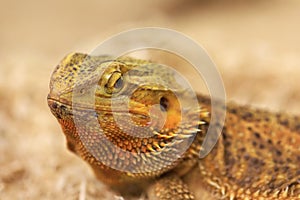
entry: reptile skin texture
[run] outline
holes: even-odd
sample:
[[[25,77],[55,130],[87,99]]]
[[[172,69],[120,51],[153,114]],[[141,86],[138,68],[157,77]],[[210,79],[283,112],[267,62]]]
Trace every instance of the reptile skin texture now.
[[[64,58],[55,69],[50,80],[50,92],[48,96],[48,105],[61,126],[62,130],[66,137],[68,149],[79,156],[90,165],[98,179],[110,187],[117,194],[122,196],[126,199],[133,199],[142,196],[146,199],[157,200],[228,199],[232,200],[245,199],[287,200],[300,199],[300,117],[281,113],[277,113],[229,103],[224,107],[217,107],[217,111],[226,111],[225,126],[221,127],[219,123],[212,124],[210,114],[211,106],[209,97],[200,94],[196,96],[200,109],[186,110],[186,120],[181,123],[181,116],[180,103],[172,91],[159,85],[143,84],[143,80],[157,81],[161,79],[172,84],[174,80],[173,74],[165,70],[152,71],[160,65],[149,61],[125,57],[114,59],[107,56],[91,56],[79,53],[71,53]],[[203,159],[199,159],[199,153],[209,125],[216,131],[222,131],[217,143],[209,154]],[[178,149],[181,149],[188,144],[188,148],[181,154],[177,154]],[[154,105],[159,105],[160,112],[151,110]],[[151,111],[159,119],[150,119]],[[178,89],[178,93],[185,97],[185,92]],[[130,96],[128,102],[124,101],[124,96]],[[159,124],[161,118],[165,119],[163,125]],[[135,126],[131,126],[129,122],[134,122]]]

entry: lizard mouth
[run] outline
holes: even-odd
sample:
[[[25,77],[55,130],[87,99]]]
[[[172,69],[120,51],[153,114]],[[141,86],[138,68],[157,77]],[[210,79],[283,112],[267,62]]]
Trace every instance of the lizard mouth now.
[[[123,114],[121,113],[128,114],[132,114],[137,117],[144,120],[149,118],[149,113],[144,107],[143,109],[141,105],[140,104],[139,109],[125,109],[122,107],[120,107],[113,109],[109,106],[104,105],[100,106],[97,105],[97,106],[90,104],[77,103],[73,103],[65,99],[61,98],[57,98],[53,97],[49,94],[47,98],[48,105],[53,114],[60,119],[61,119],[63,114],[73,115],[73,110],[80,111],[94,111],[98,113],[99,112],[105,112],[105,114],[109,114],[118,113]]]
[[[105,116],[103,115],[109,116],[118,117],[119,120],[129,119],[127,117],[131,119],[133,123],[137,124],[139,126],[150,126],[158,128],[162,127],[161,122],[160,124],[161,119],[156,116],[157,117],[150,116],[149,113],[142,112],[138,110],[114,110],[106,108],[104,109],[95,109],[93,106],[81,105],[73,105],[69,102],[65,100],[60,99],[60,100],[48,96],[47,101],[51,111],[53,114],[59,121],[69,119],[70,117],[74,120],[74,116],[79,112],[83,112],[96,118],[98,118],[98,116]],[[81,117],[80,113],[77,117]],[[87,115],[83,116],[87,117]],[[76,106],[75,110],[74,108]]]

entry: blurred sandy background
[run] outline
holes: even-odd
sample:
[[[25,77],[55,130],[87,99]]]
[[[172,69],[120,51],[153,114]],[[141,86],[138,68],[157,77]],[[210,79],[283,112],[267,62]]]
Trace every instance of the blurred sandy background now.
[[[135,0],[129,1],[114,0],[107,2],[97,0],[85,1],[19,1],[1,1],[0,14],[0,186],[0,199],[112,199],[113,195],[100,183],[95,179],[89,167],[75,156],[65,149],[65,140],[58,124],[47,107],[46,100],[50,75],[56,64],[69,52],[89,52],[99,43],[113,34],[132,28],[148,26],[157,26],[175,29],[192,37],[206,49],[220,70],[225,83],[228,99],[274,110],[282,110],[293,113],[300,113],[300,89],[299,85],[300,71],[300,1],[294,0],[269,1],[265,0],[197,1],[188,0],[144,1]]]

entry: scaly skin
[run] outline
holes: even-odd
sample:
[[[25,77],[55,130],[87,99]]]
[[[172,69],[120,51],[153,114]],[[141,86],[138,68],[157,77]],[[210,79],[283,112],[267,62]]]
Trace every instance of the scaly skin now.
[[[172,73],[162,69],[149,73],[157,64],[147,61],[124,57],[113,61],[108,57],[102,56],[94,57],[78,53],[67,55],[56,68],[51,78],[48,102],[50,109],[59,122],[66,137],[68,148],[90,164],[98,178],[118,193],[126,198],[143,195],[148,199],[168,200],[215,199],[300,199],[300,117],[254,109],[244,106],[239,106],[232,104],[227,104],[225,125],[217,143],[208,156],[203,159],[199,159],[199,151],[209,125],[216,131],[221,129],[220,125],[210,123],[210,114],[211,107],[209,98],[201,95],[197,96],[200,109],[189,110],[186,114],[189,120],[181,123],[181,117],[180,103],[172,91],[159,85],[141,85],[142,80],[158,81],[160,79],[173,84],[178,93],[184,97],[188,95],[176,85]],[[172,156],[177,155],[177,151],[187,145],[191,146],[172,161]],[[151,110],[155,104],[160,104],[162,110]],[[124,100],[125,95],[130,96],[128,105]],[[133,121],[136,126],[130,126],[128,120]],[[165,121],[162,125],[159,123],[164,116]],[[150,112],[154,112],[154,118],[150,118]],[[126,127],[119,127],[120,122]],[[218,112],[225,108],[217,108]],[[133,87],[138,89],[130,91]]]

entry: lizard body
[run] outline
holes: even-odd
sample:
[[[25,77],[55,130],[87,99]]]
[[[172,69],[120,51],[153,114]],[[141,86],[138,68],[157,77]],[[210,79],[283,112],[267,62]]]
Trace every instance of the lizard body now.
[[[300,199],[300,117],[278,113],[274,113],[228,103],[226,110],[226,119],[222,133],[216,145],[207,157],[199,160],[199,152],[209,124],[217,131],[223,129],[217,124],[211,124],[209,115],[211,108],[210,99],[202,95],[197,95],[200,110],[191,110],[187,112],[189,123],[180,124],[180,114],[179,103],[173,92],[158,85],[140,85],[142,79],[164,79],[168,82],[174,82],[174,78],[169,72],[162,69],[157,72],[149,73],[157,64],[147,61],[124,57],[113,60],[105,56],[89,56],[85,54],[75,53],[65,57],[56,68],[51,78],[48,102],[50,109],[59,122],[66,137],[68,148],[89,163],[99,179],[126,198],[146,194],[147,198],[160,200],[225,199]],[[154,110],[158,118],[152,122],[149,116],[152,106],[158,104],[166,122],[159,124],[160,114]],[[170,156],[174,154],[187,143],[191,144],[187,150],[173,161]],[[142,129],[134,127],[121,127],[117,126],[116,116],[121,123],[127,125],[129,119]],[[125,105],[123,95],[130,95],[129,103]],[[154,123],[154,128],[147,128],[150,123]],[[129,94],[130,88],[139,88]],[[128,130],[136,135],[127,135]],[[147,70],[140,68],[145,65]],[[117,150],[111,146],[118,146]],[[128,110],[123,108],[129,106]],[[218,108],[220,111],[225,108]]]

